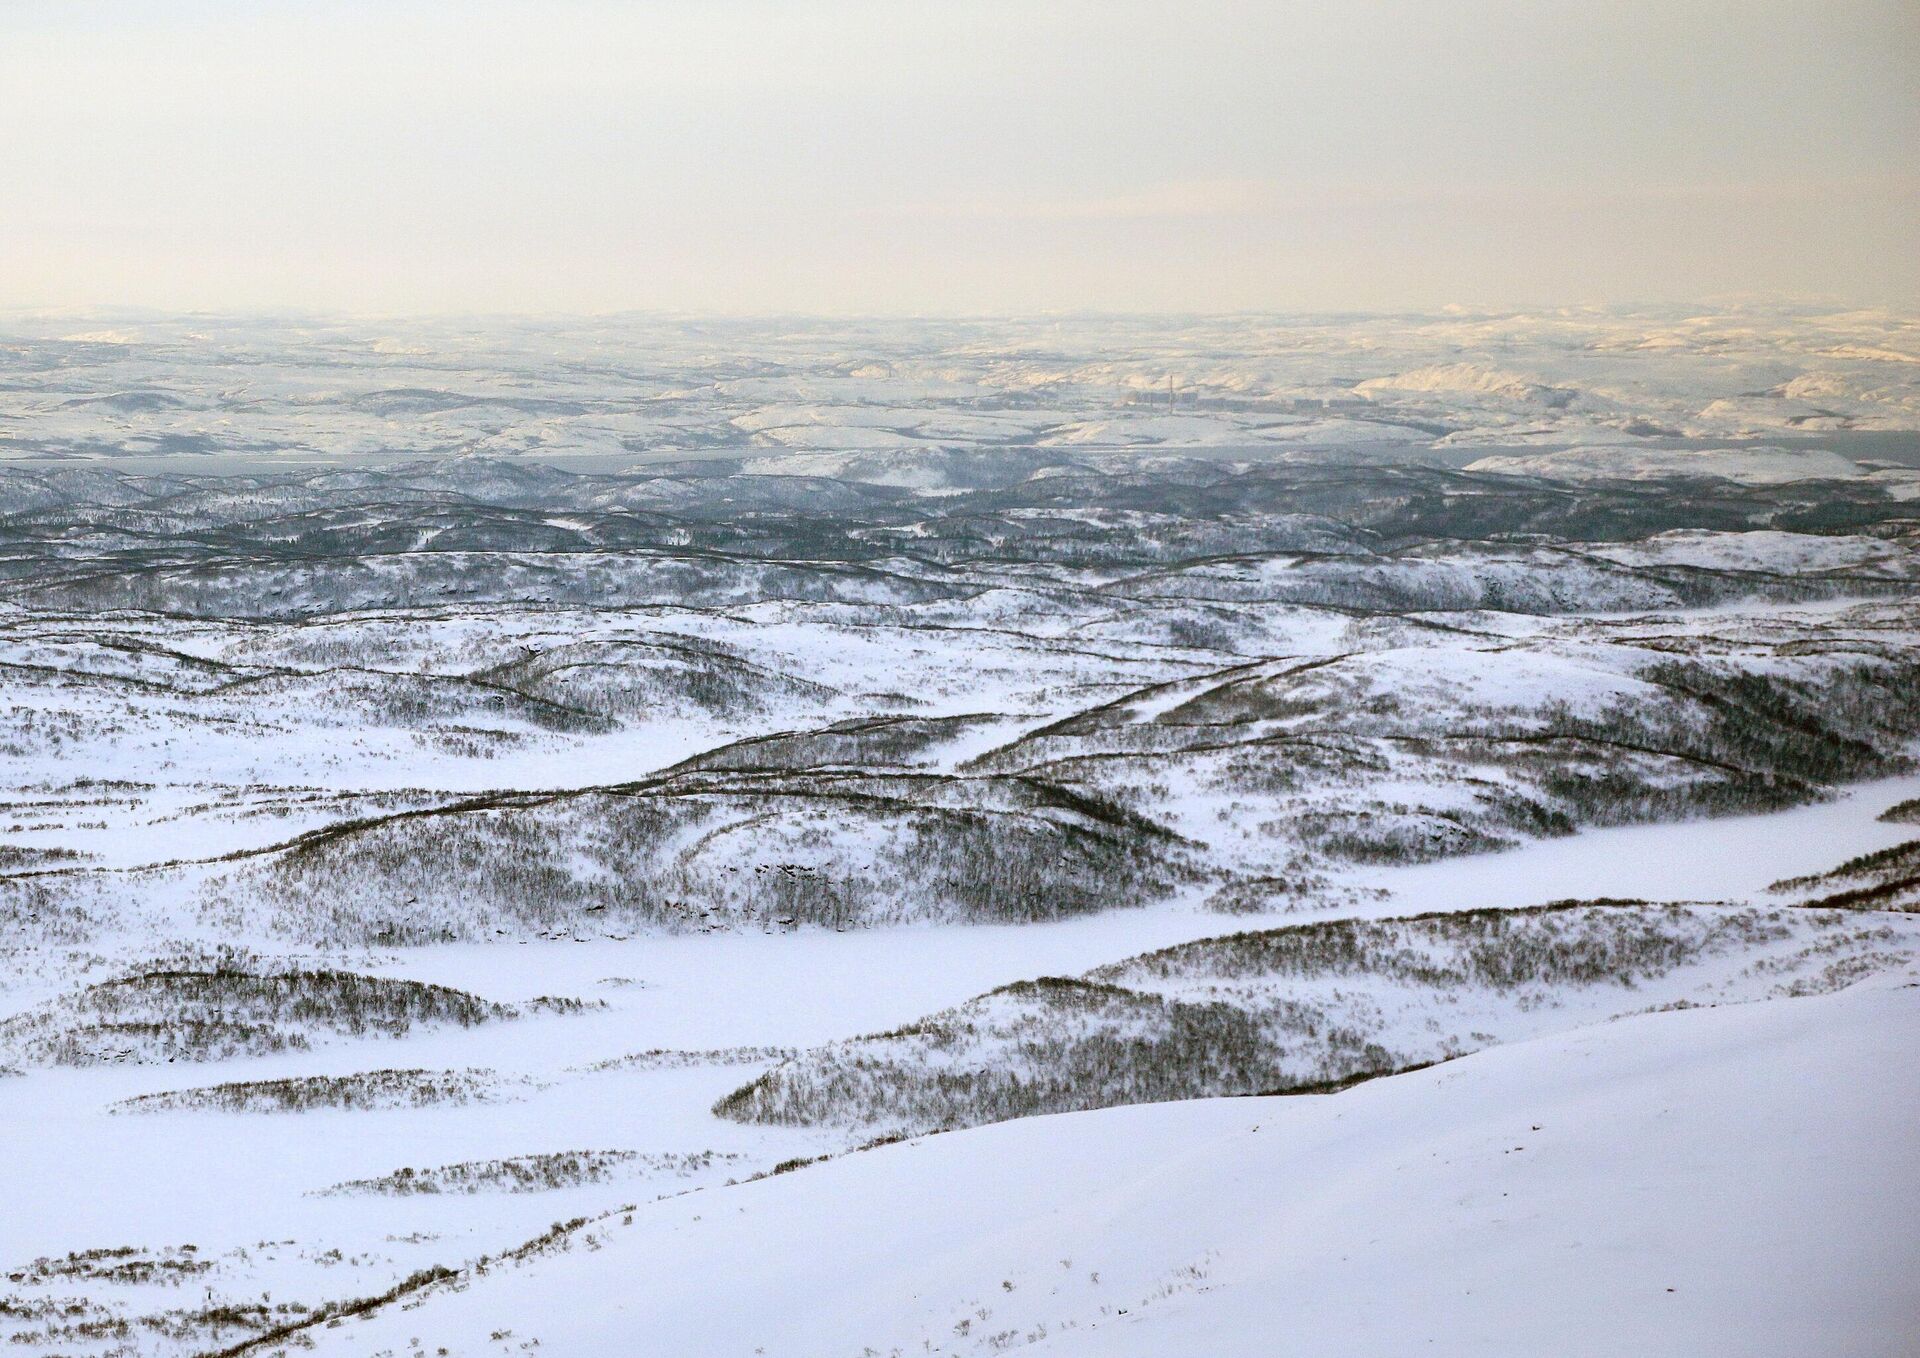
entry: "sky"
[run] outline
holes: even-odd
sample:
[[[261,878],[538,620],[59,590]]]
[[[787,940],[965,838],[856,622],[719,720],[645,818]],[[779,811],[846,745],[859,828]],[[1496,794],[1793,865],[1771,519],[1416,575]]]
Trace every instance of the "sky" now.
[[[6,0],[0,7],[0,307],[299,308],[368,313],[605,312],[964,314],[1048,311],[1380,310],[1789,296],[1895,308],[1920,302],[1920,5],[1910,0],[1324,0],[1100,0],[793,0]]]

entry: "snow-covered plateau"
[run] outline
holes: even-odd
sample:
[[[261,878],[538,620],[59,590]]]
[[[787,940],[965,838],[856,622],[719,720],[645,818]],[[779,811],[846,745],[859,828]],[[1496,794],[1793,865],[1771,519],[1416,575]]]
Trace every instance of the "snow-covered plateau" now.
[[[910,1355],[1909,1354],[1920,1337],[1920,1148],[1912,1045],[1920,1036],[1920,320],[1804,307],[1423,316],[906,322],[584,320],[362,324],[292,318],[5,315],[0,338],[0,1337],[27,1358],[294,1354],[906,1358]]]

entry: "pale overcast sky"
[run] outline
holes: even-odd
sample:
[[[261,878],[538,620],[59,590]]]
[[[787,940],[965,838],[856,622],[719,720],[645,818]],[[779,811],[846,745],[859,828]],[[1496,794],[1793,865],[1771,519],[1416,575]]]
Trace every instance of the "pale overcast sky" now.
[[[1695,299],[1733,294],[1793,294],[1905,306],[1920,297],[1920,3],[1679,0],[1083,3],[602,0],[5,0],[0,5],[0,306],[310,307],[346,311],[622,310],[891,312],[1308,309]]]

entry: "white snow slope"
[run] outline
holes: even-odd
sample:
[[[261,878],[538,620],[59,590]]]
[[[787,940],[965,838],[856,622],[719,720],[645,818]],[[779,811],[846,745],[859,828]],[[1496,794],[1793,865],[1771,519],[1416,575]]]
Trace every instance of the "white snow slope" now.
[[[558,1355],[764,1355],[793,1358],[1018,1352],[1115,1358],[1266,1358],[1270,1355],[1911,1355],[1920,1336],[1920,1068],[1920,973],[1908,971],[1821,998],[1654,1013],[1502,1048],[1330,1096],[1202,1101],[1038,1118],[857,1153],[764,1181],[665,1200],[575,1234],[567,1250],[437,1287],[405,1304],[311,1333],[321,1354],[537,1352]]]

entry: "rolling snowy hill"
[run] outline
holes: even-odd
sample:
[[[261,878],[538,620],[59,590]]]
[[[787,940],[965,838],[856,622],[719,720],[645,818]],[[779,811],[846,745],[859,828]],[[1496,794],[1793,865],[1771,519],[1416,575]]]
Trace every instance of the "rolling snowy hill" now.
[[[1581,1355],[1899,1355],[1910,1351],[1920,1291],[1912,1268],[1920,1144],[1908,1114],[1920,1095],[1909,1054],[1920,1037],[1920,972],[1832,996],[1651,1014],[1500,1049],[1328,1096],[1187,1102],[1031,1119],[861,1152],[743,1187],[698,1192],[576,1227],[537,1256],[445,1279],[362,1317],[306,1331],[319,1354],[448,1354],[668,1352],[696,1356],[1021,1353],[1124,1358],[1526,1353]]]

